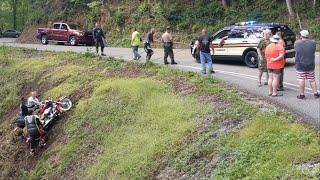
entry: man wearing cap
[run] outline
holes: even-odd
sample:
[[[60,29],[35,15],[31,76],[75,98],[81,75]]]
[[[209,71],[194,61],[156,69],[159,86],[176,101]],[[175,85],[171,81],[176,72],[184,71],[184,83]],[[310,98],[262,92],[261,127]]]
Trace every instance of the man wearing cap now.
[[[169,64],[167,60],[168,56],[170,56],[171,62],[172,65],[177,64],[174,59],[173,48],[173,41],[172,37],[170,33],[170,27],[168,27],[167,26],[166,31],[162,36],[161,41],[163,42],[164,52],[164,63],[165,65]]]
[[[271,30],[267,29],[263,32],[264,37],[259,41],[257,49],[258,49],[259,61],[258,70],[259,68],[259,74],[258,78],[259,86],[260,88],[262,85],[262,81],[261,83],[262,76],[265,71],[266,74],[266,80],[265,85],[269,84],[268,83],[268,79],[269,77],[267,69],[267,61],[265,55],[265,50],[267,46],[271,43],[270,38],[272,34]]]
[[[281,73],[281,69],[284,68],[285,62],[284,55],[285,57],[285,49],[282,45],[278,43],[280,39],[279,35],[274,35],[270,40],[272,43],[266,47],[265,54],[267,61],[267,66],[269,74],[268,86],[269,88],[269,96],[270,96],[274,97],[282,95],[277,93],[277,90],[279,86],[280,77]]]
[[[320,96],[317,90],[317,85],[315,79],[315,60],[316,42],[312,40],[309,39],[309,31],[305,30],[300,31],[301,39],[297,40],[294,45],[295,50],[296,52],[295,59],[295,63],[296,73],[299,84],[299,92],[300,94],[296,97],[299,99],[305,99],[305,93],[304,95],[305,87],[305,80],[309,80],[311,86],[313,91],[314,95],[315,98],[319,98]]]

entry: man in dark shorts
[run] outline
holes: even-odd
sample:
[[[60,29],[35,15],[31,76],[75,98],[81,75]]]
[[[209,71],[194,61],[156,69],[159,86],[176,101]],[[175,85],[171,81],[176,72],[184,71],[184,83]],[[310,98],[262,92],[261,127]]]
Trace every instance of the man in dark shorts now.
[[[207,34],[207,30],[205,29],[203,29],[201,33],[201,35],[198,39],[198,45],[200,49],[200,54],[201,68],[201,72],[202,74],[206,74],[206,61],[208,64],[209,73],[214,73],[212,66],[212,58],[210,53],[210,49],[212,45],[212,41],[213,41],[212,37]]]
[[[101,28],[98,22],[97,24],[96,22],[95,27],[93,30],[93,38],[95,42],[96,48],[96,53],[99,54],[99,45],[101,48],[101,56],[105,56],[104,51],[105,43],[104,45],[105,36],[102,29]]]
[[[152,45],[154,41],[153,36],[155,32],[155,29],[152,28],[148,34],[147,33],[146,42],[144,44],[144,49],[147,55],[146,56],[146,61],[148,62],[151,58],[151,57],[153,54],[154,53],[151,47],[151,45]]]
[[[299,90],[300,94],[296,97],[299,99],[305,99],[305,93],[304,95],[305,87],[305,80],[309,81],[313,91],[315,99],[320,97],[319,91],[318,93],[317,89],[317,85],[315,79],[315,60],[316,42],[312,40],[309,39],[309,31],[305,30],[300,31],[301,39],[297,40],[294,45],[295,50],[296,52],[295,61],[295,65],[297,78],[299,82]]]
[[[260,41],[257,47],[258,51],[259,59],[259,64],[258,68],[259,70],[258,83],[259,81],[259,87],[263,86],[262,85],[261,79],[264,72],[266,73],[266,82],[263,84],[267,85],[268,84],[268,80],[269,76],[267,69],[267,61],[265,55],[265,50],[267,46],[271,43],[270,38],[272,34],[271,30],[267,29],[263,32],[264,34],[264,36]]]

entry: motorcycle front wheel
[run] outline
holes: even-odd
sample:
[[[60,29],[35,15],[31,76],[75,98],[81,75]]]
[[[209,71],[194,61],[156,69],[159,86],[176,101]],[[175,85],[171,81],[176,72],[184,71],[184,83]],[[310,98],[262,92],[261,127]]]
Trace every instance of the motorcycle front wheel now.
[[[60,101],[61,105],[61,107],[60,107],[62,111],[67,111],[71,109],[72,105],[72,101],[70,99],[66,98],[65,98]]]

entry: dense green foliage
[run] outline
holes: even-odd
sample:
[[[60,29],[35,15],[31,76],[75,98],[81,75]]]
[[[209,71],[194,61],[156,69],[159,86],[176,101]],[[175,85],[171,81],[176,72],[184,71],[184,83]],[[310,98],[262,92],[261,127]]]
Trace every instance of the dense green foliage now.
[[[320,178],[320,164],[311,169],[302,169],[295,166],[305,162],[316,162],[320,155],[320,137],[316,132],[296,122],[295,118],[285,112],[271,108],[258,109],[266,104],[259,102],[250,103],[243,98],[247,98],[232,87],[228,87],[214,77],[203,77],[196,73],[181,71],[148,63],[125,62],[111,58],[98,58],[90,53],[78,54],[70,52],[66,53],[40,52],[33,50],[11,48],[2,46],[0,50],[0,70],[1,77],[0,97],[6,99],[0,103],[0,131],[1,135],[0,166],[0,177],[30,179],[152,179],[158,177],[197,179],[203,177],[215,179],[289,179]],[[17,106],[19,97],[28,95],[26,91],[36,88],[41,92],[42,97],[68,95],[75,103],[71,111],[66,113],[49,133],[50,137],[47,148],[42,150],[41,156],[29,157],[24,142],[9,143],[11,124],[16,114],[11,114]]]
[[[85,0],[63,0],[65,1],[51,0],[4,0],[0,2],[0,24],[2,29],[13,28],[13,1],[16,1],[17,11],[17,29],[20,30],[31,24],[45,24],[50,21],[75,21],[86,28],[92,28],[96,21],[102,22],[105,30],[108,34],[111,43],[119,44],[123,44],[115,40],[121,38],[126,38],[130,37],[130,30],[133,26],[144,32],[148,31],[151,27],[155,27],[159,31],[163,31],[165,27],[170,25],[175,31],[177,41],[188,41],[205,26],[212,33],[225,26],[238,22],[249,20],[256,20],[266,22],[276,22],[288,24],[295,32],[299,32],[299,25],[297,17],[289,17],[285,1],[273,0],[250,0],[230,1],[229,6],[225,9],[219,0],[206,1],[202,0],[196,1],[152,1],[149,5],[148,1],[129,1]],[[319,10],[320,2],[314,7],[310,0],[293,0],[293,10],[300,15],[301,23],[302,27],[310,30],[314,38],[320,39],[320,25],[319,21],[320,15]]]

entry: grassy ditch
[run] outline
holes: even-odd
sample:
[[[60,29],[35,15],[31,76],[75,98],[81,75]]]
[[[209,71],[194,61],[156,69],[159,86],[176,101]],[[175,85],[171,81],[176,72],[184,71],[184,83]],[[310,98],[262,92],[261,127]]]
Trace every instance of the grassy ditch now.
[[[152,64],[142,64],[122,61],[111,58],[98,58],[89,53],[84,54],[43,52],[32,50],[10,48],[2,46],[0,50],[1,85],[0,90],[0,118],[1,148],[0,152],[1,172],[0,177],[31,179],[47,178],[94,179],[155,179],[184,177],[189,178],[235,179],[240,178],[316,178],[320,176],[319,164],[311,169],[297,168],[299,164],[316,162],[320,157],[320,137],[317,132],[296,122],[296,118],[285,112],[267,104],[262,100],[248,96],[212,77],[203,77],[195,73],[181,71]],[[36,157],[29,157],[23,143],[18,141],[10,141],[10,134],[20,96],[26,96],[30,90],[38,90],[42,96],[58,97],[62,95],[70,96],[75,104],[71,112],[67,113],[49,133],[51,138],[46,149],[40,151]]]

